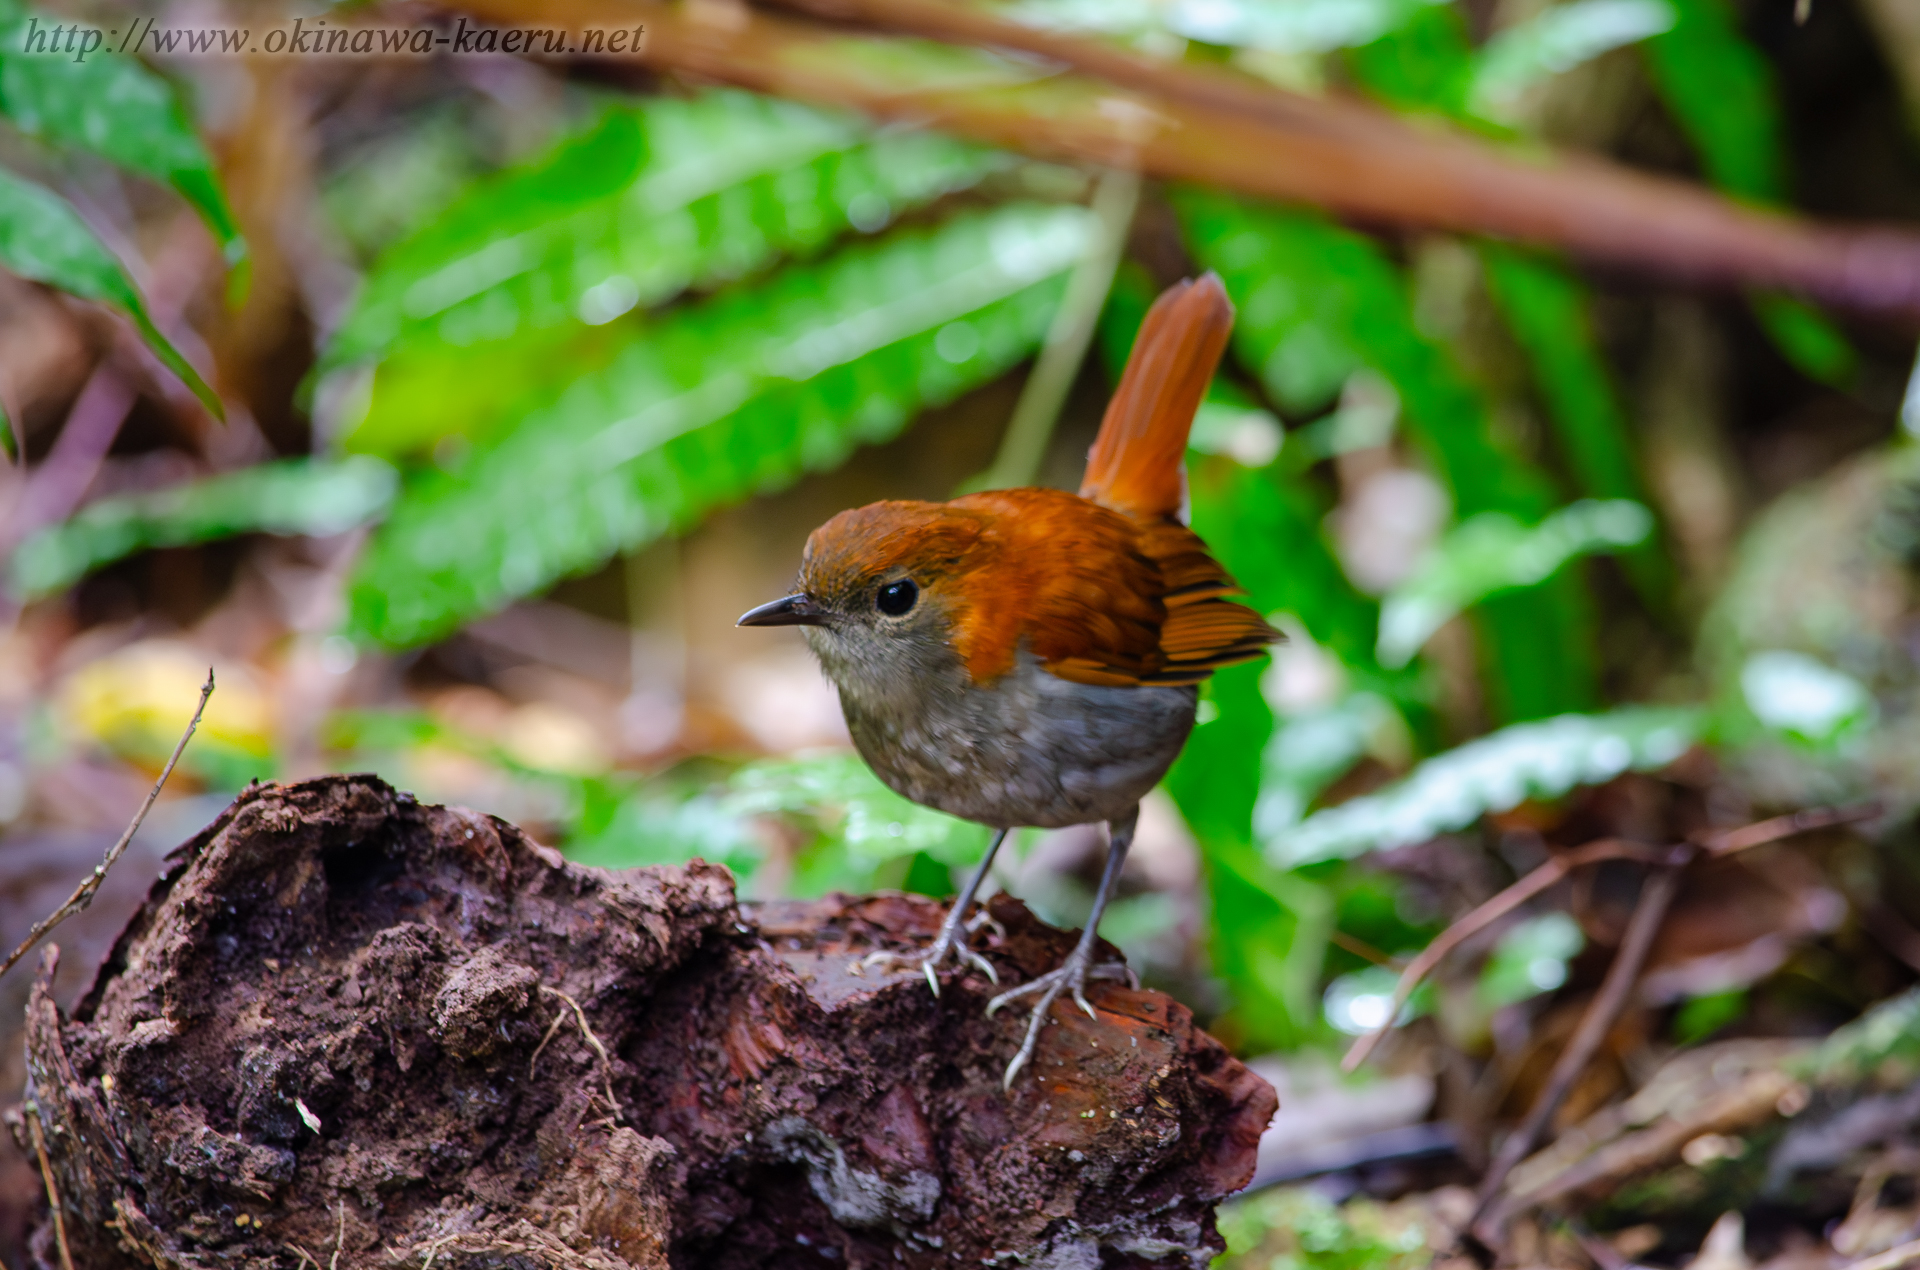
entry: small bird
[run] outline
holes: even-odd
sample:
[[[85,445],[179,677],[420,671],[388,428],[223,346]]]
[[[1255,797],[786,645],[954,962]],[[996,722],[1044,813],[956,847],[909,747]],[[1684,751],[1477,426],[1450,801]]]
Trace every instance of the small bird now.
[[[1199,683],[1219,667],[1253,658],[1281,636],[1254,611],[1230,598],[1239,588],[1179,517],[1185,497],[1184,454],[1192,420],[1227,342],[1234,310],[1215,274],[1170,287],[1150,309],[1093,446],[1080,492],[1022,487],[970,494],[948,502],[884,501],[838,514],[813,532],[805,546],[797,591],[741,616],[739,626],[801,626],[826,675],[835,683],[855,747],[883,782],[908,799],[998,831],[920,964],[937,996],[937,970],[951,957],[980,967],[997,983],[992,965],[966,945],[965,916],[1009,829],[1107,822],[1110,846],[1094,905],[1077,946],[1059,968],[992,999],[989,1014],[1017,997],[1039,993],[1021,1048],[1005,1072],[1007,1088],[1030,1058],[1053,1001],[1066,992],[1091,1016],[1083,990],[1089,977],[1124,977],[1122,967],[1093,965],[1097,928],[1134,834],[1140,800],[1164,776],[1194,726]]]

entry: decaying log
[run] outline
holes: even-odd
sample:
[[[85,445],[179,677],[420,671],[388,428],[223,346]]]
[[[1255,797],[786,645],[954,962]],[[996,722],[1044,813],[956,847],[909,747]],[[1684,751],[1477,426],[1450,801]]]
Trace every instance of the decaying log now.
[[[28,1012],[29,1099],[40,1111],[75,1264],[90,1267],[532,1267],[1203,1266],[1218,1246],[1211,1206],[1248,1179],[1274,1094],[1162,995],[1105,984],[1092,991],[1097,1019],[1057,1005],[1032,1072],[1003,1094],[998,1081],[1023,1027],[1015,1012],[984,1017],[985,979],[953,977],[937,1001],[917,974],[860,971],[865,953],[930,939],[940,910],[899,894],[742,907],[724,870],[699,863],[612,873],[573,866],[498,819],[426,805],[362,775],[251,789],[182,850],[69,1020],[41,987]],[[1071,941],[1003,897],[977,943],[1010,983],[1058,963]]]

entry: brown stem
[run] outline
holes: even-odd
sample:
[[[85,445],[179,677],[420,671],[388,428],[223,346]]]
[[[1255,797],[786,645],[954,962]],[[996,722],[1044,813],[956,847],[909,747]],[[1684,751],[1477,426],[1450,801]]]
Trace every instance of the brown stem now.
[[[62,1270],[74,1270],[66,1233],[61,1201],[50,1162],[36,1104],[30,1098],[24,1112],[41,1171],[53,1220],[56,1243],[60,1257]]]
[[[1480,1222],[1494,1203],[1510,1171],[1531,1151],[1540,1134],[1581,1075],[1622,1012],[1678,886],[1683,869],[1694,853],[1691,847],[1681,847],[1647,878],[1619,949],[1600,988],[1552,1070],[1546,1086],[1519,1127],[1503,1143],[1481,1184],[1476,1207],[1466,1227],[1491,1247],[1498,1243],[1498,1232],[1481,1229]]]
[[[1884,809],[1878,802],[1872,802],[1844,808],[1811,808],[1733,829],[1696,836],[1696,840],[1712,856],[1725,856],[1777,841],[1803,832],[1871,819],[1880,816]]]
[[[1472,936],[1538,894],[1552,887],[1574,868],[1606,860],[1626,858],[1653,859],[1653,850],[1640,844],[1610,839],[1592,843],[1563,855],[1557,855],[1453,923],[1408,965],[1397,982],[1385,1023],[1356,1041],[1342,1061],[1342,1070],[1352,1072],[1362,1064],[1397,1023],[1400,1012],[1418,986],[1447,955]]]
[[[216,685],[211,667],[194,714],[153,787],[121,837],[109,850],[103,860],[77,887],[65,903],[33,927],[23,941],[0,966],[0,975],[4,975],[43,937],[67,918],[88,907],[102,884],[107,873],[123,854],[154,804],[198,726],[208,700]]]
[[[1912,1240],[1881,1253],[1849,1263],[1843,1270],[1896,1270],[1920,1259],[1920,1240]]]
[[[1077,69],[1065,74],[1014,62],[932,79],[909,42],[790,20],[719,1],[675,6],[633,0],[449,0],[447,5],[487,21],[585,29],[645,25],[643,48],[627,63],[942,129],[1046,158],[1133,168],[1153,177],[1200,183],[1388,225],[1490,235],[1561,248],[1587,258],[1686,283],[1786,289],[1844,307],[1920,316],[1920,236],[1891,229],[1842,229],[1737,204],[1700,187],[1595,159],[1485,141],[1437,126],[1417,126],[1359,101],[1296,94],[1188,66],[1163,66],[1099,44],[907,0],[848,0],[839,12],[881,24],[1044,54]],[[601,57],[592,64],[603,77],[626,74],[622,62]]]

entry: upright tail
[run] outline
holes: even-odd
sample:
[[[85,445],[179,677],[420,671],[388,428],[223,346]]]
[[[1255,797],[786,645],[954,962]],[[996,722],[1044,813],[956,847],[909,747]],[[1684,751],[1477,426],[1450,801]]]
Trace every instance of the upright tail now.
[[[1235,312],[1218,277],[1209,272],[1196,281],[1184,281],[1165,291],[1150,308],[1091,451],[1079,494],[1095,502],[1146,519],[1176,517],[1183,500],[1183,458],[1192,421],[1226,345]]]

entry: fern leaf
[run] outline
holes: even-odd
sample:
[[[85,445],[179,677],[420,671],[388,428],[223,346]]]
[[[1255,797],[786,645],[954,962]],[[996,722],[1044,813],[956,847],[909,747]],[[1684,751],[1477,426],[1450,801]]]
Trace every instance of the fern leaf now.
[[[414,644],[697,518],[712,508],[839,462],[855,445],[889,438],[921,407],[949,399],[1007,369],[1036,346],[1059,299],[1059,277],[1085,248],[1090,228],[1083,208],[1012,206],[846,251],[818,265],[784,270],[764,284],[675,312],[643,328],[601,370],[572,384],[558,400],[521,418],[503,439],[445,472],[427,474],[409,487],[367,552],[350,587],[354,633],[394,645]],[[965,322],[968,338],[939,341],[940,331]]]

